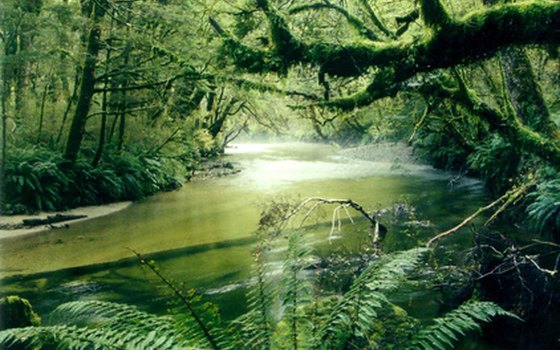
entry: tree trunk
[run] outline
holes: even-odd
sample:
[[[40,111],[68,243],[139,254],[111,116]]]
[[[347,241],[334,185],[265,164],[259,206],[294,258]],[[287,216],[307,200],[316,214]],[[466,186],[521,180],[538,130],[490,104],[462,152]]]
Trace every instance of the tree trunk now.
[[[100,160],[102,155],[106,137],[107,111],[107,93],[108,93],[107,89],[109,82],[108,72],[109,72],[112,49],[111,51],[112,39],[108,39],[106,47],[105,67],[104,90],[102,96],[102,109],[101,122],[98,145],[92,164],[95,168],[97,166]],[[111,19],[110,23],[109,34],[109,38],[112,38],[114,20]],[[113,9],[113,18],[116,12]]]
[[[41,98],[40,108],[39,121],[37,136],[36,143],[39,144],[41,140],[42,133],[44,121],[44,113],[47,96],[49,88],[51,84],[52,74],[52,70],[49,75],[48,80],[45,84],[43,92]]]
[[[7,135],[6,128],[7,124],[6,101],[8,92],[7,89],[7,83],[5,74],[6,64],[0,65],[0,70],[2,74],[2,81],[0,81],[0,97],[1,119],[2,136],[1,137],[1,151],[0,174],[0,213],[2,213],[2,209],[4,201],[3,197],[5,192],[4,190],[6,154],[7,148]]]
[[[101,32],[100,25],[100,21],[103,16],[103,9],[91,0],[91,4],[90,21],[91,27],[88,34],[86,56],[82,72],[81,82],[77,105],[68,136],[64,157],[72,163],[76,161],[81,145],[84,136],[87,119],[91,103],[94,93],[95,81],[95,72],[98,54],[100,47],[100,38]]]
[[[55,143],[58,145],[60,142],[69,113],[73,104],[76,100],[78,96],[78,90],[80,83],[81,70],[80,67],[77,67],[76,72],[72,94],[69,98],[67,104],[66,108],[64,112],[62,120],[57,137]]]
[[[524,124],[536,131],[551,137],[560,138],[560,134],[557,127],[550,118],[550,114],[535,78],[531,64],[525,52],[522,48],[513,47],[502,50],[501,55],[501,61],[504,71],[504,83],[506,87],[510,102],[517,116]]]
[[[550,117],[550,113],[546,105],[539,87],[536,80],[529,58],[523,48],[517,47],[508,47],[501,50],[500,55],[500,61],[503,68],[503,76],[504,84],[506,88],[509,102],[515,114],[523,124],[533,130],[551,138],[554,143],[558,145],[560,141],[560,132]],[[492,6],[498,4],[500,0],[482,0],[486,6]],[[513,2],[510,0],[505,0],[506,3]]]

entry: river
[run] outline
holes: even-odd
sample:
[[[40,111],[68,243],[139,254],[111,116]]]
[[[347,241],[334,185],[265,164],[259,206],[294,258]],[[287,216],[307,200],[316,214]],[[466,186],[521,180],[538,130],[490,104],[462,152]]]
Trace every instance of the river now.
[[[218,304],[225,318],[235,317],[244,310],[244,294],[251,277],[251,247],[255,244],[254,234],[262,205],[272,198],[303,199],[307,197],[351,198],[371,210],[380,210],[404,202],[416,208],[415,221],[424,224],[405,228],[380,220],[390,229],[383,246],[390,251],[414,246],[417,242],[456,224],[486,201],[487,195],[478,181],[435,170],[428,166],[399,160],[389,148],[375,157],[375,161],[347,157],[334,146],[315,144],[292,143],[288,144],[238,144],[228,150],[224,158],[242,171],[232,176],[193,180],[177,191],[158,194],[111,215],[74,224],[70,228],[53,230],[34,235],[2,240],[0,248],[1,294],[19,294],[29,299],[39,313],[45,313],[63,302],[74,300],[97,299],[129,303],[154,312],[164,312],[172,298],[152,274],[138,263],[130,249],[137,251],[155,260],[162,272],[189,288],[195,288]],[[333,207],[326,207],[324,221],[310,223],[309,234],[317,252],[323,256],[340,249],[354,250],[365,240],[367,224],[357,219],[355,225],[344,219],[336,240],[329,239],[330,220]],[[444,242],[448,246],[464,247],[472,240],[467,229]],[[431,317],[436,308],[433,300],[427,300],[419,312],[423,318]],[[281,269],[282,252],[280,248],[274,259]]]

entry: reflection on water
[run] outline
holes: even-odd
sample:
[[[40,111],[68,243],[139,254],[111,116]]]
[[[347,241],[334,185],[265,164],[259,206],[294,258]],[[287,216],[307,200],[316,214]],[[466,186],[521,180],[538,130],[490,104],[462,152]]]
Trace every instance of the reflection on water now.
[[[165,274],[177,281],[184,281],[187,288],[197,288],[219,304],[226,318],[238,315],[244,308],[244,293],[251,284],[251,249],[254,243],[252,235],[258,221],[259,205],[272,197],[303,198],[307,197],[350,198],[373,210],[390,207],[396,201],[406,201],[417,208],[417,220],[424,223],[429,220],[433,225],[412,223],[409,227],[393,226],[388,221],[389,233],[384,242],[386,250],[407,248],[443,229],[448,228],[481,204],[485,197],[480,184],[468,178],[453,187],[449,186],[450,175],[423,165],[349,160],[338,155],[338,150],[332,146],[308,144],[254,144],[236,146],[228,151],[227,160],[244,171],[230,177],[190,182],[178,191],[156,195],[110,216],[74,224],[68,230],[56,230],[37,235],[2,241],[0,255],[2,293],[17,293],[30,299],[40,312],[44,312],[65,301],[94,298],[135,304],[156,312],[164,311],[170,298],[153,275],[140,266],[129,250],[134,249],[154,259]],[[369,226],[357,217],[355,226],[346,220],[336,240],[328,240],[331,208],[325,207],[323,221],[309,223],[308,233],[318,253],[322,255],[341,249],[354,251],[366,237]],[[285,248],[280,245],[271,254],[271,273],[279,273]],[[452,242],[463,246],[470,238],[459,234]]]

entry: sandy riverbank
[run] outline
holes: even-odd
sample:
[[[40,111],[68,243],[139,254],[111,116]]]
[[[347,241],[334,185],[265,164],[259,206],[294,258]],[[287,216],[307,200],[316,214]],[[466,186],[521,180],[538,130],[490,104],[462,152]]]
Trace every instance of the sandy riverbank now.
[[[21,224],[23,219],[40,219],[45,218],[49,215],[54,215],[58,213],[66,215],[87,215],[87,217],[75,220],[71,220],[56,224],[54,226],[58,227],[66,224],[71,225],[77,222],[93,219],[111,214],[127,208],[133,202],[127,201],[125,202],[120,202],[103,205],[81,207],[62,212],[48,213],[42,212],[37,214],[31,215],[0,216],[0,226]],[[4,229],[0,229],[0,240],[10,238],[33,234],[39,233],[51,229],[51,227],[45,225],[31,228]]]

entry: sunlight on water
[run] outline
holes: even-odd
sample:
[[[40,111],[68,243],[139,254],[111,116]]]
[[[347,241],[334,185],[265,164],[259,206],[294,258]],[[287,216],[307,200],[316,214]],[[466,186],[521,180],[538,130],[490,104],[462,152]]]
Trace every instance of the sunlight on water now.
[[[306,197],[351,198],[370,210],[389,208],[396,202],[406,201],[418,208],[418,223],[430,221],[433,225],[409,227],[390,227],[393,233],[383,241],[389,251],[416,245],[418,239],[432,235],[440,229],[449,227],[486,200],[480,182],[465,178],[451,186],[449,181],[453,175],[419,164],[382,160],[370,161],[350,159],[339,155],[339,148],[327,145],[293,143],[289,144],[240,144],[228,149],[224,161],[228,161],[243,172],[227,177],[193,181],[177,191],[159,194],[112,215],[75,224],[65,230],[55,230],[37,235],[2,241],[0,248],[0,277],[30,274],[34,276],[3,280],[2,292],[19,294],[30,299],[39,311],[45,311],[65,301],[92,298],[136,304],[158,312],[166,309],[171,298],[161,289],[152,287],[159,284],[158,279],[141,267],[127,248],[132,248],[156,260],[163,271],[176,281],[185,281],[188,288],[196,288],[218,302],[226,317],[234,317],[243,311],[244,292],[253,284],[251,248],[261,205],[272,198],[289,198],[301,200]],[[353,251],[365,240],[369,226],[366,222],[344,220],[341,231],[329,240],[331,208],[326,206],[322,217],[308,223],[307,231],[318,254],[322,256],[338,249]],[[280,244],[271,251],[270,274],[275,277],[281,273],[286,244]],[[405,231],[418,231],[418,237],[400,234]]]

